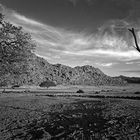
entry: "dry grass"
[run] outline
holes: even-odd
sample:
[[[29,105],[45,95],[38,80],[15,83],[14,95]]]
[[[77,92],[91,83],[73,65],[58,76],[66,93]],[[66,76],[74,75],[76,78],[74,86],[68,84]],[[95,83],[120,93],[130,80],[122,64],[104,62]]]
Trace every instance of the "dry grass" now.
[[[134,98],[134,92],[139,91],[139,89],[131,89],[131,93],[127,91],[131,88],[129,87],[116,87],[112,88],[106,87],[102,88],[96,87],[85,88],[79,87],[86,92],[84,93],[76,93],[77,88],[73,87],[69,87],[64,89],[61,88],[57,90],[55,86],[55,89],[48,89],[50,90],[42,89],[26,88],[10,90],[12,89],[6,89],[6,92],[0,95],[0,140],[17,139],[27,139],[31,140],[44,139],[61,140],[66,139],[66,140],[87,139],[91,140],[94,139],[104,140],[119,139],[127,140],[140,139],[140,103],[138,100],[122,99],[122,97],[130,97]],[[112,97],[113,98],[104,98],[104,95]],[[114,96],[118,95],[119,99],[114,98]],[[98,95],[94,93],[99,92]],[[67,93],[69,96],[66,97]],[[47,97],[50,95],[52,97]]]

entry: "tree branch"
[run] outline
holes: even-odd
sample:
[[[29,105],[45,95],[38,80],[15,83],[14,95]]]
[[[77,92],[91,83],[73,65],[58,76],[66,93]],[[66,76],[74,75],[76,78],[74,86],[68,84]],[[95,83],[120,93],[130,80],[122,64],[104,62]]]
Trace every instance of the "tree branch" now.
[[[134,28],[130,29],[128,29],[132,34],[134,38],[135,44],[137,46],[132,46],[139,52],[140,52],[140,48],[138,44],[135,32]]]

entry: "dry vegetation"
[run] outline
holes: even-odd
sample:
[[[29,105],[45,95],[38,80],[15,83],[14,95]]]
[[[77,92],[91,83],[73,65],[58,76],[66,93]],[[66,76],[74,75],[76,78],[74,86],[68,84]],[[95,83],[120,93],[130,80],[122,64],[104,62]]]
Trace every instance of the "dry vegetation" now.
[[[40,139],[61,140],[96,140],[94,139],[101,140],[140,140],[140,105],[139,100],[123,99],[109,98],[96,98],[89,96],[74,97],[73,95],[89,95],[94,94],[90,88],[83,87],[84,93],[76,93],[77,89],[82,87],[75,88],[69,87],[67,91],[61,88],[59,89],[55,89],[48,89],[50,90],[42,89],[36,90],[36,92],[31,89],[26,90],[26,93],[22,88],[22,94],[20,89],[18,89],[13,93],[12,89],[6,90],[6,93],[1,94],[0,99],[0,140],[36,140]],[[115,88],[104,87],[104,91],[101,87],[94,92],[99,92],[98,97],[101,94],[112,94],[114,95],[118,93],[118,95],[122,93],[123,95],[129,94],[128,91],[129,87],[121,88],[123,87],[118,88],[114,87]],[[69,97],[59,96],[61,91],[65,91],[60,95],[72,94]],[[49,97],[45,95],[55,95],[58,94],[58,96]],[[133,94],[139,89],[135,89],[132,94]]]

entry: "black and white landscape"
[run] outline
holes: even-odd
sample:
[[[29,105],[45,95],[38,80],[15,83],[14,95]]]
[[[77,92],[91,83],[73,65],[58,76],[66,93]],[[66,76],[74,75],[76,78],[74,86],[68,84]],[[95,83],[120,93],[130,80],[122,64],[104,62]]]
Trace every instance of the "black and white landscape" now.
[[[140,2],[136,0],[45,0],[0,0],[0,140],[140,140],[140,46]]]

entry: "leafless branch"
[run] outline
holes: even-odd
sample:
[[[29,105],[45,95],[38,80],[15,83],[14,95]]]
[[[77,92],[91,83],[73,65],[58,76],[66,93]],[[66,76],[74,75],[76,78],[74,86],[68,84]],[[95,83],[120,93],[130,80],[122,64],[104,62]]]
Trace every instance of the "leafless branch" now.
[[[134,38],[135,44],[137,46],[132,46],[139,52],[140,52],[140,48],[138,44],[137,39],[134,28],[130,29],[128,29],[132,34]]]

